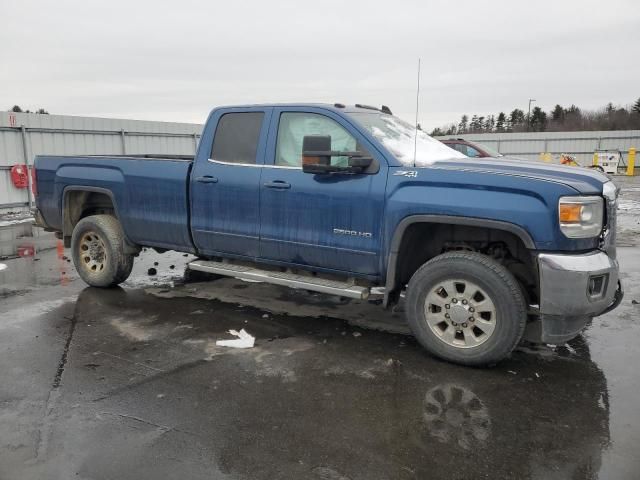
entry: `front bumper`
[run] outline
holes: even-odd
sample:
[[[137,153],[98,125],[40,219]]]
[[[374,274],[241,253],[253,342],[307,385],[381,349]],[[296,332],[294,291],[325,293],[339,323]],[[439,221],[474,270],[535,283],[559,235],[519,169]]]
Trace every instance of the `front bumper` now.
[[[603,251],[597,250],[589,253],[575,255],[542,253],[537,256],[540,282],[540,304],[536,319],[528,324],[524,339],[531,341],[556,344],[565,342],[578,335],[591,319],[615,308],[622,300],[623,292],[619,277],[618,262]]]

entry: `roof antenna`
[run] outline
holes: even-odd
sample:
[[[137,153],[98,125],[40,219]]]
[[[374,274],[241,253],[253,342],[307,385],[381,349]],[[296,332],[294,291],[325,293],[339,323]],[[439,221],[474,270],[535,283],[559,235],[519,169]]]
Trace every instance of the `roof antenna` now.
[[[418,60],[417,83],[416,104],[415,130],[414,137],[414,146],[413,167],[415,168],[416,164],[417,146],[418,124],[419,103],[420,81],[420,76],[421,60],[419,57]]]

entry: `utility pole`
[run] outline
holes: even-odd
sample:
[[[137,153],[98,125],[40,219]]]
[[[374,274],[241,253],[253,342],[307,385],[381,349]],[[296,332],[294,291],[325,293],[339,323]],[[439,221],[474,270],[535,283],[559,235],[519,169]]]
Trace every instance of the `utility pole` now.
[[[527,131],[531,130],[530,129],[531,123],[531,104],[537,100],[533,99],[529,99],[528,113],[527,120]]]

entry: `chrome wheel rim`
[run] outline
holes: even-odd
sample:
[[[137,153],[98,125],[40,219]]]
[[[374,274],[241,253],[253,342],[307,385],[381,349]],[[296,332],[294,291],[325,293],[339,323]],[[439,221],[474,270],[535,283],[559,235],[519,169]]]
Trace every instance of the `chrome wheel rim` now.
[[[472,281],[460,279],[450,279],[437,283],[427,294],[425,302],[425,317],[428,325],[437,338],[446,344],[458,348],[473,348],[483,344],[493,335],[496,326],[497,316],[495,304],[486,291]]]
[[[81,265],[88,271],[91,273],[97,273],[103,271],[106,267],[107,257],[107,253],[105,245],[101,238],[95,232],[87,232],[82,237],[79,246],[79,253]]]

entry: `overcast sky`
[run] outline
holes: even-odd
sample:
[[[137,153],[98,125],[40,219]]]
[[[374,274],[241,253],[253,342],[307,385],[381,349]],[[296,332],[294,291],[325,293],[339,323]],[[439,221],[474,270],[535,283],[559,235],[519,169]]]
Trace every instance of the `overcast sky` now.
[[[640,97],[640,2],[636,0],[565,0],[521,2],[512,0],[470,1],[303,1],[161,1],[157,0],[59,1],[0,0],[0,111],[18,103],[24,108],[44,107],[52,113],[202,123],[210,109],[215,105],[264,102],[330,102],[386,104],[398,115],[414,122],[417,57],[422,58],[419,122],[427,129],[460,119],[461,114],[488,114],[519,107],[526,110],[529,97],[547,111],[557,103],[592,108],[611,102],[625,105]]]

